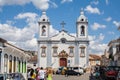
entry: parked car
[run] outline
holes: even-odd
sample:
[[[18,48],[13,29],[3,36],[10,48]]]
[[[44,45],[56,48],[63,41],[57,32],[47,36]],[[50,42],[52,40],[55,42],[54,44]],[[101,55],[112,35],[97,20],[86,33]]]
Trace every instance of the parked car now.
[[[84,74],[85,71],[84,68],[80,67],[74,67],[73,70],[77,72],[81,72],[79,73]]]
[[[20,73],[6,73],[4,74],[0,74],[0,80],[25,80],[24,76]]]
[[[84,74],[85,73],[85,69],[81,67],[67,67],[68,70],[73,70],[80,73],[80,74]]]
[[[61,74],[62,70],[62,67],[59,67],[56,72],[56,74]]]
[[[66,70],[65,72],[65,76],[71,75],[75,75],[80,76],[82,74],[79,72],[77,72],[73,70]]]
[[[108,66],[106,69],[105,75],[106,79],[107,80],[111,79],[115,79],[116,80],[118,73],[120,69],[120,67],[114,66]]]

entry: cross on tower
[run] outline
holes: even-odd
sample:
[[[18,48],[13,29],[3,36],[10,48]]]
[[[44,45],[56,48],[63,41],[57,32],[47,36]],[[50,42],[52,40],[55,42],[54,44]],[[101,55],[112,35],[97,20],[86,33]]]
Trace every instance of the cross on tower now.
[[[59,24],[62,26],[62,30],[64,30],[64,25],[67,24],[63,21]]]

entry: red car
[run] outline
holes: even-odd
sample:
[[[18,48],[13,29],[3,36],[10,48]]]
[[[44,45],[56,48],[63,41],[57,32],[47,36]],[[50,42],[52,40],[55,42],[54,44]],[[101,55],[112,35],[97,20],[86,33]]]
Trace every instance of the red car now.
[[[120,68],[116,67],[108,67],[105,73],[106,78],[107,80],[111,79],[115,79],[116,80],[118,73]]]

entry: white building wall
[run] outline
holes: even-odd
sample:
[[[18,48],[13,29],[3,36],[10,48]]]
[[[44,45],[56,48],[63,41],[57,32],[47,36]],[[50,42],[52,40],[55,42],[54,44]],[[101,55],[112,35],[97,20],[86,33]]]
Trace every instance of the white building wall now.
[[[52,67],[54,68],[59,67],[59,58],[57,57],[52,57],[52,65],[53,63]]]
[[[87,48],[86,44],[82,44],[78,45],[81,47],[84,46],[85,48],[85,57],[80,57],[79,59],[79,66],[84,67],[86,67],[87,63],[86,64],[87,60],[87,56],[88,56],[87,52]],[[79,47],[79,56],[80,56],[81,50]]]

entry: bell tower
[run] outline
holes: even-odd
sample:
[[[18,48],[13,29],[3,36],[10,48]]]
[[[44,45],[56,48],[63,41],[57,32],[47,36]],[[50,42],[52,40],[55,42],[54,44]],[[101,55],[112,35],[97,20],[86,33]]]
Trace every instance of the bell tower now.
[[[82,8],[80,14],[80,15],[77,20],[76,23],[76,34],[77,38],[87,38],[88,36],[88,20],[84,14],[84,12]]]
[[[38,22],[39,26],[39,39],[44,38],[48,38],[49,36],[49,32],[50,22],[48,17],[47,16],[45,11],[42,11],[42,15],[39,20]]]

